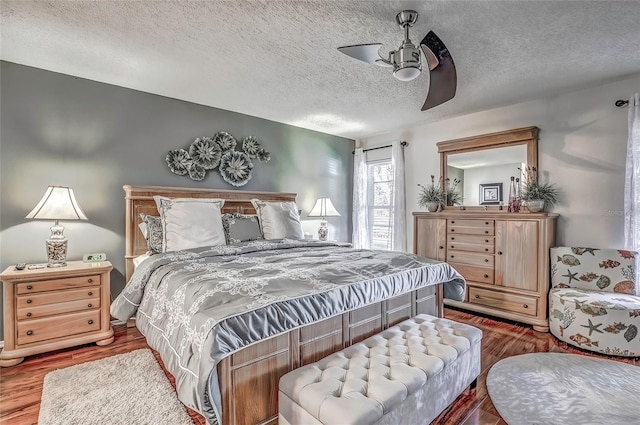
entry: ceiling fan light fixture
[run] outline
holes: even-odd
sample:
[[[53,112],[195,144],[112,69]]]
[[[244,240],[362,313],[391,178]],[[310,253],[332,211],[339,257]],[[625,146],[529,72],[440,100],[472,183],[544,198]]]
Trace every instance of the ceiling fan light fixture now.
[[[393,73],[394,77],[398,80],[403,81],[409,81],[413,80],[419,76],[421,72],[419,65],[417,66],[407,66],[400,68],[395,69]]]

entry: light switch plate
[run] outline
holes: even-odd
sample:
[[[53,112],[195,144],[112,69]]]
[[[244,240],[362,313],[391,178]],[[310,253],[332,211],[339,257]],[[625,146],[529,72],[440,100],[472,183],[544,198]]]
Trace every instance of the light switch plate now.
[[[105,253],[91,253],[83,255],[83,261],[86,262],[97,262],[106,261],[107,258]]]

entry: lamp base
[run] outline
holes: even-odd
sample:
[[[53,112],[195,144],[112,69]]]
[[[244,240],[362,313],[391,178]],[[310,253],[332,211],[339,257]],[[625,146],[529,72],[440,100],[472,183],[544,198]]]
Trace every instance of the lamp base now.
[[[46,246],[48,258],[48,262],[47,266],[53,268],[66,266],[67,240],[63,234],[64,227],[57,224],[51,227],[51,236],[46,242]]]
[[[318,230],[318,237],[320,241],[327,241],[328,233],[327,221],[323,219],[320,223],[320,226]]]

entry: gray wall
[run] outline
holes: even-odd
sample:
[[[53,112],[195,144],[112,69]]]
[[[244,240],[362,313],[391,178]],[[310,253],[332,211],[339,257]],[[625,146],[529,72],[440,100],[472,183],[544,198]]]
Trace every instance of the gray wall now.
[[[252,181],[240,189],[295,192],[304,218],[318,196],[329,196],[342,216],[329,219],[332,239],[351,240],[352,161],[353,140],[342,138],[240,114],[6,62],[0,62],[0,265],[3,269],[17,262],[46,262],[45,241],[52,223],[24,220],[25,215],[36,205],[48,185],[66,185],[73,188],[79,203],[89,218],[89,222],[67,222],[64,233],[69,241],[68,259],[80,259],[86,252],[105,252],[115,267],[112,277],[112,298],[124,287],[124,184],[234,189],[214,173],[209,173],[203,182],[195,182],[184,176],[176,176],[169,171],[163,158],[170,149],[188,146],[195,138],[224,130],[240,139],[250,135],[256,135],[273,157],[269,164],[255,162]]]

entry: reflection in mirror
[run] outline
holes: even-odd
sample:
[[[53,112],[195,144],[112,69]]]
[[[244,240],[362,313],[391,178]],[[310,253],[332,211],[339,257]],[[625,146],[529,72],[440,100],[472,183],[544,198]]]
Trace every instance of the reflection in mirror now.
[[[502,183],[502,205],[506,205],[508,200],[511,177],[522,179],[522,170],[526,168],[527,158],[527,145],[516,145],[514,146],[507,146],[484,150],[458,153],[451,153],[447,155],[447,169],[446,173],[451,185],[456,179],[460,182],[456,187],[456,191],[462,196],[464,205],[470,206],[481,205],[480,198],[480,185],[487,184]]]

